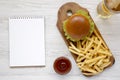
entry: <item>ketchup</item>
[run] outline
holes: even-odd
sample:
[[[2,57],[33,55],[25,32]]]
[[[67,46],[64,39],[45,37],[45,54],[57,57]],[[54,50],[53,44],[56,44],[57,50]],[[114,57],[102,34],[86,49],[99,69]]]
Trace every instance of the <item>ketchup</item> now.
[[[70,60],[65,57],[60,57],[56,59],[54,63],[54,69],[56,73],[63,75],[64,74],[68,74],[66,73],[70,72],[71,68],[71,64]]]

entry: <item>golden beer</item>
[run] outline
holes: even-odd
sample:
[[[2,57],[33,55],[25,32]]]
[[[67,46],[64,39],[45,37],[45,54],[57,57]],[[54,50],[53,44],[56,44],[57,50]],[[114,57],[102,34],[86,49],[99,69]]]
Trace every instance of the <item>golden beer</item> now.
[[[116,13],[120,13],[120,0],[103,0],[102,2],[98,4],[97,8],[97,12],[99,16],[103,18],[107,18],[112,17],[110,16]]]

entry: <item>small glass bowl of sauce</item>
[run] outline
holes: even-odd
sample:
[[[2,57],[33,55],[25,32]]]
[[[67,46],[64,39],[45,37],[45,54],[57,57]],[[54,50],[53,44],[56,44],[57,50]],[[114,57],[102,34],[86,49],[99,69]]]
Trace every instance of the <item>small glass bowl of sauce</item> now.
[[[56,59],[53,66],[56,73],[63,75],[69,73],[72,67],[71,68],[71,63],[69,59],[65,57],[60,57]]]

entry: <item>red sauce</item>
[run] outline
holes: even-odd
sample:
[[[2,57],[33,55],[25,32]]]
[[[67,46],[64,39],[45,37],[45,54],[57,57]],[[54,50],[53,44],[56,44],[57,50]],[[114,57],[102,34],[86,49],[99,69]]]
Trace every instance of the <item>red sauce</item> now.
[[[56,73],[63,75],[64,74],[68,74],[66,73],[70,72],[71,68],[71,64],[70,60],[64,57],[60,57],[56,59],[54,63],[54,69]]]

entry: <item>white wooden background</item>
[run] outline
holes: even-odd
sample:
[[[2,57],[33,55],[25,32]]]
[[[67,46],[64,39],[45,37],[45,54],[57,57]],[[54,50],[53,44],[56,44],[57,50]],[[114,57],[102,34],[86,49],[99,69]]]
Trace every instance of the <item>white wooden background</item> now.
[[[101,19],[97,16],[96,9],[97,4],[102,0],[0,0],[0,80],[119,80],[120,78],[120,14],[118,14],[113,16],[109,19],[105,20]],[[65,3],[71,1],[76,2],[80,4],[82,6],[87,8],[92,16],[101,33],[112,52],[116,60],[115,64],[110,68],[105,70],[105,71],[98,75],[93,77],[89,77],[89,78],[82,75],[80,71],[76,65],[63,40],[61,36],[56,27],[57,16],[57,12],[60,6]],[[11,16],[42,16],[40,15],[45,16],[45,25],[46,51],[46,67],[42,67],[34,68],[36,67],[30,68],[9,68],[9,58],[8,31],[8,18]],[[59,75],[54,72],[53,65],[54,60],[58,57],[60,57],[61,56],[65,56],[69,58],[72,62],[72,69],[70,73],[66,75]]]

